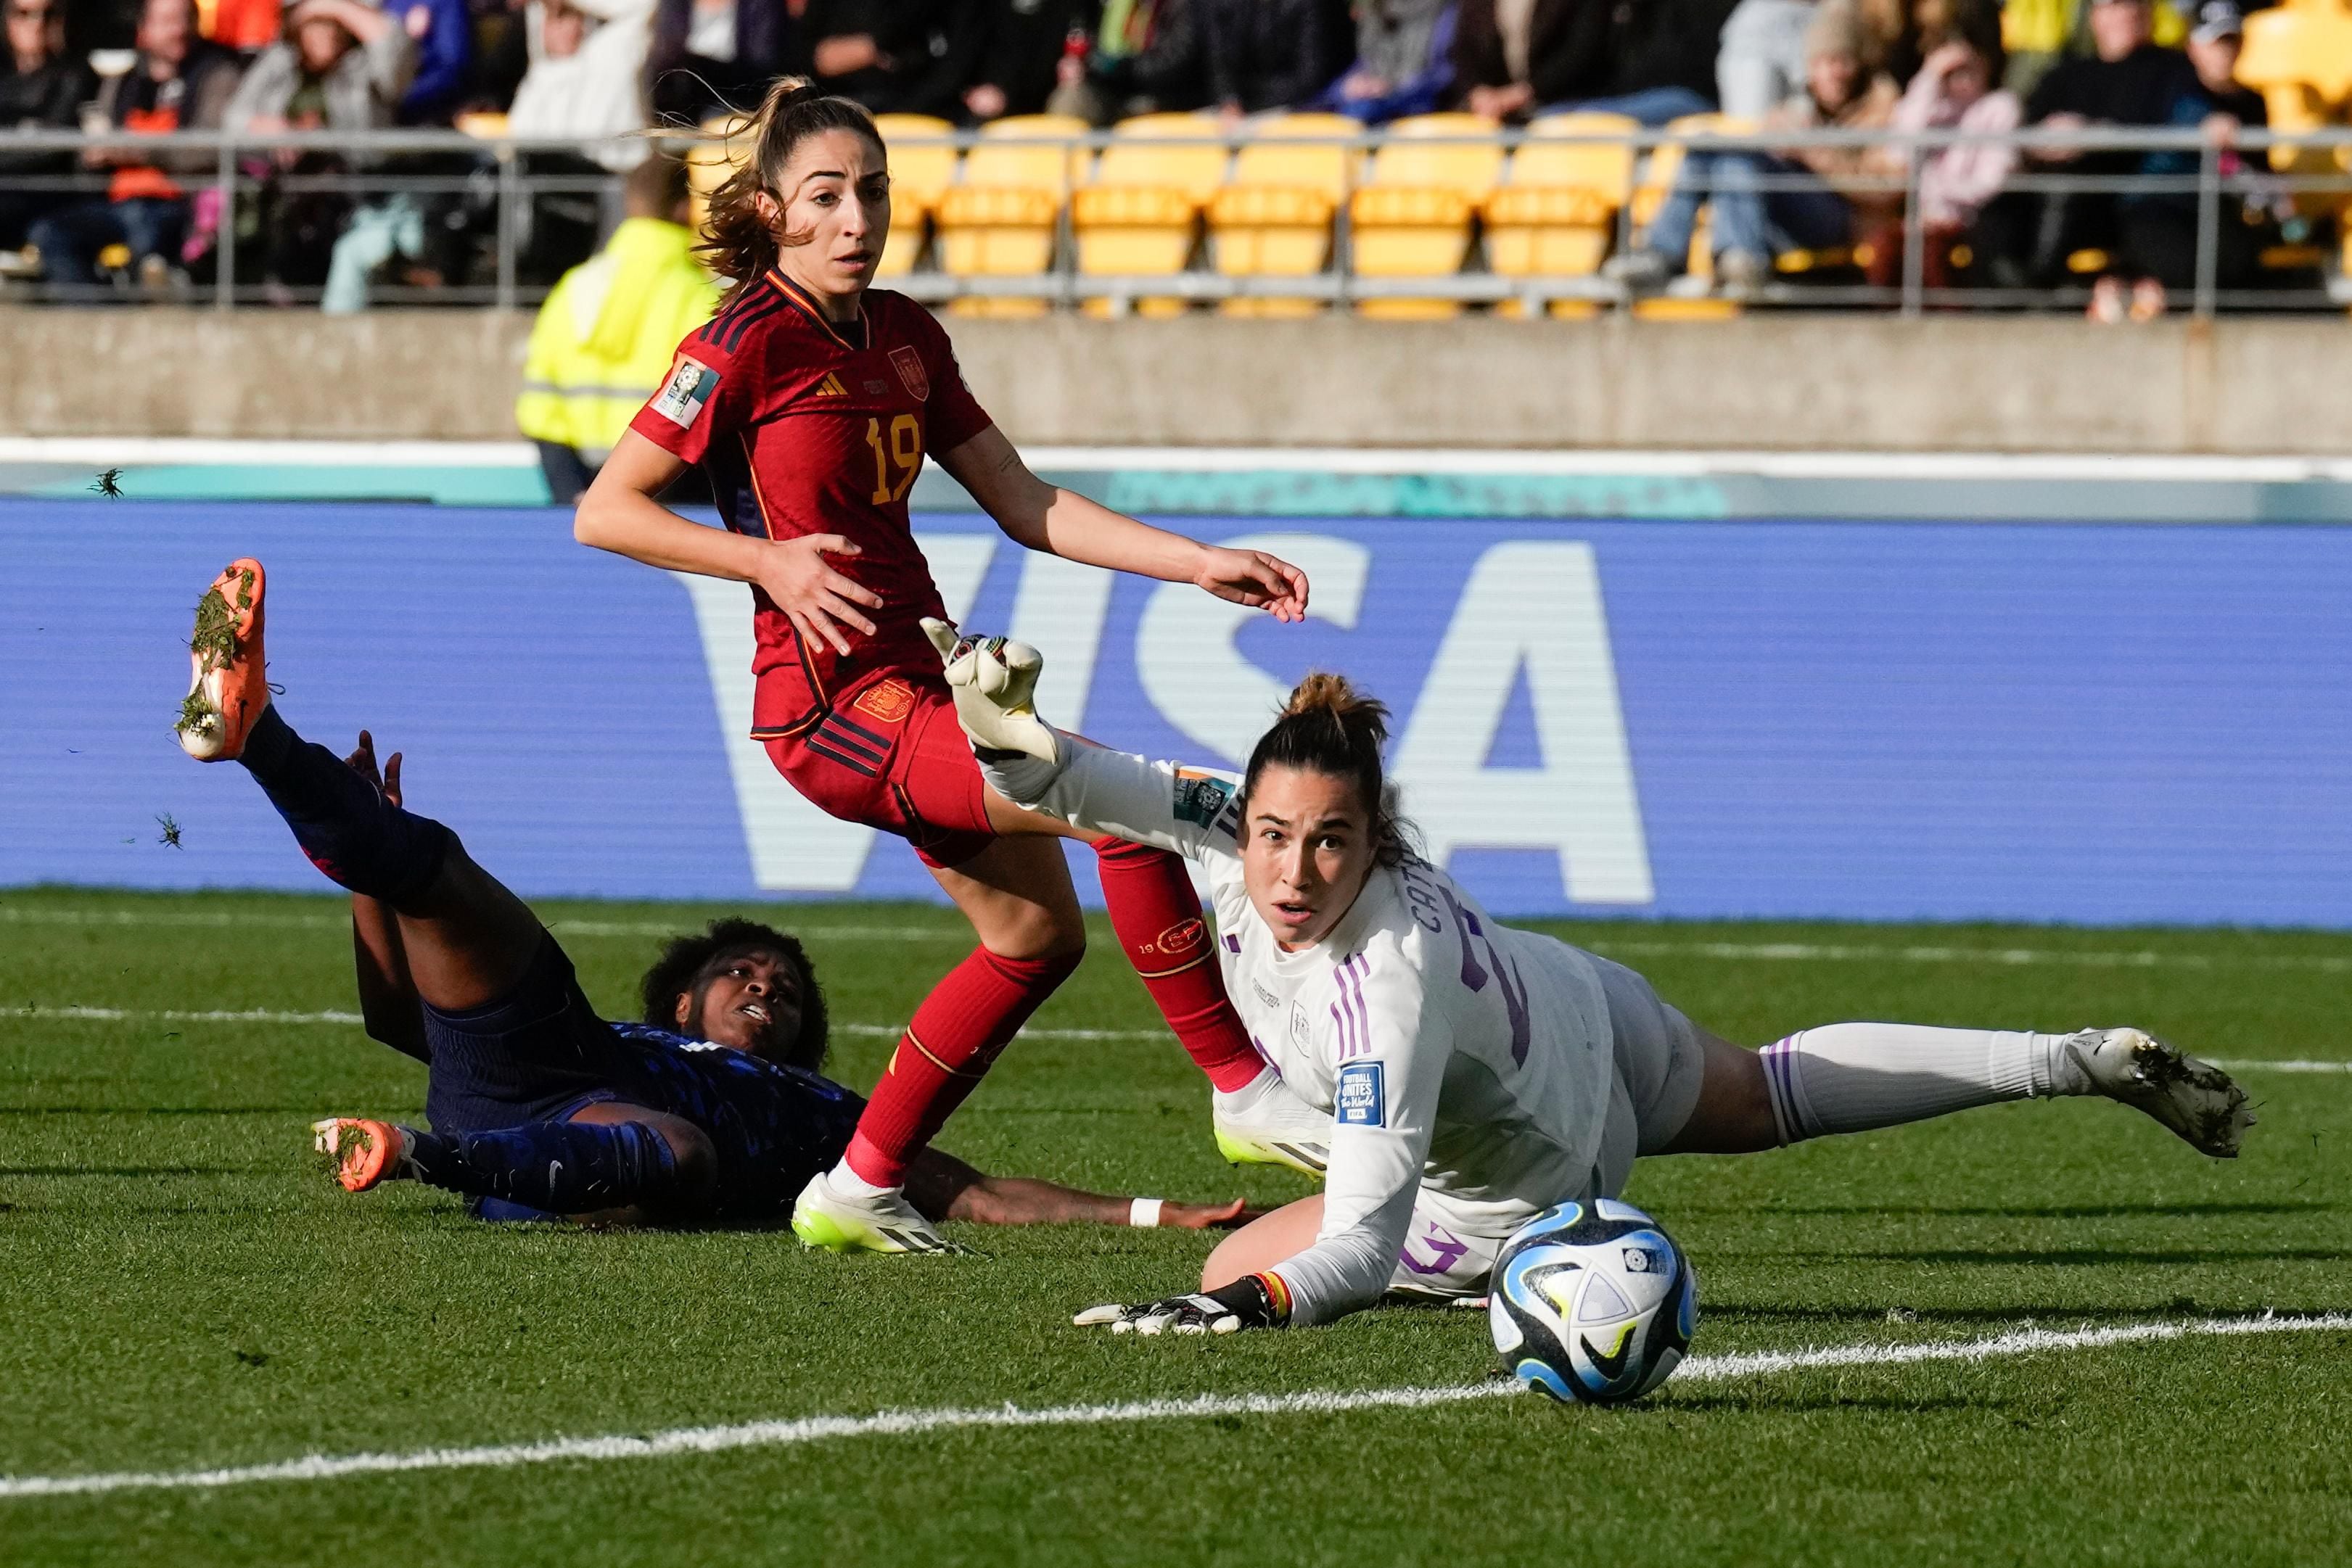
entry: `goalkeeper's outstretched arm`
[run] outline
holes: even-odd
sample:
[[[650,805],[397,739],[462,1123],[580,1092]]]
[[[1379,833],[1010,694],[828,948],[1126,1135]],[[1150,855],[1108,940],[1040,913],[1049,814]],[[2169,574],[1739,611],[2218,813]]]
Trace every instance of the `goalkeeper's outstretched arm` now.
[[[964,638],[945,622],[926,620],[923,626],[941,653],[959,718],[990,786],[1013,803],[1056,818],[1088,834],[1106,835],[1170,850],[1197,859],[1212,843],[1232,844],[1231,802],[1239,784],[1234,775],[1104,748],[1053,727],[1034,712],[1034,690],[1044,662],[1035,648],[1003,638]]]

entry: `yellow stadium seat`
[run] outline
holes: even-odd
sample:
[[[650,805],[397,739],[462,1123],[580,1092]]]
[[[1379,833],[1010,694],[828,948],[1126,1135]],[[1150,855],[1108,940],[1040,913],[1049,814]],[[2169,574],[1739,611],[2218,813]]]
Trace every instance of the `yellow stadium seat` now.
[[[887,152],[892,198],[892,225],[877,276],[898,277],[913,271],[926,245],[930,220],[956,177],[959,152],[951,140],[955,128],[948,121],[935,117],[909,114],[885,114],[875,117]]]
[[[99,270],[109,273],[122,273],[130,270],[134,257],[130,246],[120,242],[104,246],[96,256],[96,264]]]
[[[2245,18],[2243,46],[2235,74],[2241,83],[2263,92],[2272,131],[2286,133],[2322,127],[2340,119],[2352,97],[2352,16],[2341,0],[2302,0],[2296,4],[2252,14]],[[2273,146],[2271,166],[2279,173],[2329,173],[2332,160],[2320,149]],[[2340,196],[2299,196],[2297,205],[2314,213],[2338,204]]]
[[[1631,196],[1634,154],[1632,142],[1576,141],[1565,138],[1635,134],[1640,124],[1627,116],[1572,113],[1543,117],[1528,124],[1528,140],[1511,159],[1507,182],[1491,193],[1483,208],[1488,262],[1494,273],[1512,277],[1581,277],[1595,274],[1610,248],[1617,214]],[[1551,313],[1564,316],[1593,313],[1589,300],[1554,300]]]
[[[1493,120],[1471,114],[1432,114],[1402,119],[1388,128],[1393,140],[1372,155],[1366,182],[1350,201],[1353,272],[1361,278],[1452,276],[1460,271],[1469,251],[1474,214],[1500,182],[1506,158]],[[1425,319],[1458,315],[1462,306],[1453,299],[1365,298],[1358,307],[1365,317]]]
[[[934,216],[942,270],[958,277],[1045,277],[1053,264],[1058,219],[1072,182],[1073,166],[1081,150],[1074,143],[1090,130],[1085,120],[1066,115],[1010,116],[984,126],[979,141],[964,157],[962,182],[944,191]],[[1041,296],[968,298],[956,300],[950,308],[965,315],[1026,316],[1043,314],[1048,304]]]
[[[1234,277],[1307,277],[1323,273],[1330,259],[1332,219],[1352,185],[1358,156],[1349,143],[1363,131],[1360,122],[1343,116],[1303,113],[1276,115],[1246,123],[1227,182],[1210,201],[1208,218],[1212,258],[1218,273]],[[1323,308],[1315,298],[1252,298],[1225,300],[1223,309],[1230,315],[1286,316],[1314,314]]]
[[[1099,277],[1171,274],[1184,270],[1194,246],[1200,214],[1222,186],[1230,153],[1216,120],[1206,115],[1157,114],[1133,118],[1114,127],[1115,141],[1099,155],[1087,183],[1072,193],[1072,214],[1079,272]],[[1135,308],[1146,315],[1178,315],[1185,307],[1180,298],[1137,300]],[[1109,314],[1109,300],[1089,300],[1086,308],[1090,314]]]

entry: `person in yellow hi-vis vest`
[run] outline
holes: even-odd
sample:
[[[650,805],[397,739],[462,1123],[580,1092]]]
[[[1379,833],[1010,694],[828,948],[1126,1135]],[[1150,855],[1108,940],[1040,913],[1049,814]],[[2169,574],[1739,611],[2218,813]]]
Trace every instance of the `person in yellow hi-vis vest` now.
[[[686,166],[674,157],[657,154],[632,169],[625,187],[627,215],[598,255],[563,275],[541,308],[530,340],[516,418],[521,434],[535,442],[553,503],[569,506],[577,501],[629,423],[667,378],[677,343],[711,317],[719,297],[719,284],[694,256]]]

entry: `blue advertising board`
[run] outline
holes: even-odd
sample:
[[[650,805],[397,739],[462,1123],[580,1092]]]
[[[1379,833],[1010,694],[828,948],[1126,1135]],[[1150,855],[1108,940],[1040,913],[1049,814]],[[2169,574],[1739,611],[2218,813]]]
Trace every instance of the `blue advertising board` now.
[[[917,526],[952,613],[1036,642],[1049,655],[1043,710],[1110,745],[1214,765],[1238,761],[1291,680],[1313,666],[1346,671],[1395,711],[1394,769],[1428,846],[1499,912],[1675,917],[1764,916],[2352,925],[2352,531],[2324,528],[1665,521],[1182,519],[1188,533],[1276,549],[1313,575],[1313,618],[1285,627],[1180,586],[1119,578],[1023,551],[972,515],[931,514]],[[815,812],[749,743],[749,591],[654,571],[574,545],[562,512],[368,506],[0,500],[8,611],[0,621],[0,884],[319,887],[263,800],[236,770],[190,764],[172,741],[193,601],[224,560],[250,552],[270,569],[270,674],[290,721],[330,745],[371,727],[382,750],[404,749],[413,803],[457,827],[477,857],[524,894],[647,897],[936,896],[905,845]],[[181,824],[181,847],[160,842],[163,815]]]

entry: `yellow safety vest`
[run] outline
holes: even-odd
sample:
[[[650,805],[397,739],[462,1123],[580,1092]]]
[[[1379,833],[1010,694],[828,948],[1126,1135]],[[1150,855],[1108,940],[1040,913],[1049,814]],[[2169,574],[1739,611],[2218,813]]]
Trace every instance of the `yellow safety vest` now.
[[[563,275],[541,308],[531,336],[515,417],[522,435],[601,456],[613,447],[642,405],[667,380],[678,342],[711,317],[719,298],[719,285],[691,255],[697,236],[686,227],[654,218],[629,218],[618,227],[602,252]]]

